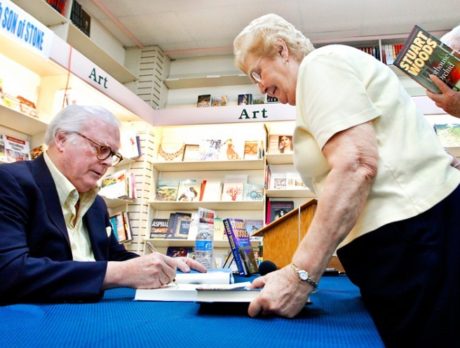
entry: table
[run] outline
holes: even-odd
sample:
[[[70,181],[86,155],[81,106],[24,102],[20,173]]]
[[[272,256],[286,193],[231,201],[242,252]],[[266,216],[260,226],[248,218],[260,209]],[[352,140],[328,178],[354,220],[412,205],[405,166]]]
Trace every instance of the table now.
[[[218,306],[208,308],[196,303],[178,302],[143,302],[133,301],[134,290],[127,288],[107,290],[102,301],[95,303],[36,304],[19,304],[0,307],[0,347],[174,347],[233,347],[287,348],[300,347],[384,347],[371,319],[360,298],[359,291],[346,276],[322,277],[318,292],[311,296],[312,304],[307,306],[298,317],[291,319],[276,317],[250,318],[242,311],[233,308],[229,312]]]

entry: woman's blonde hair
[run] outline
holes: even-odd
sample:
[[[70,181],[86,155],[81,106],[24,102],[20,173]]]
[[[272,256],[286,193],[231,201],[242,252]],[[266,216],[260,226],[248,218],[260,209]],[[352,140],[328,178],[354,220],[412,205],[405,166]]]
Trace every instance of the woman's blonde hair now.
[[[308,38],[307,38],[290,23],[283,18],[275,14],[267,14],[253,20],[238,34],[233,43],[235,59],[235,65],[247,74],[249,68],[245,63],[248,56],[253,55],[257,57],[274,57],[277,53],[277,40],[282,39],[286,44],[289,50],[291,56],[300,62],[304,57],[314,49],[314,47]]]

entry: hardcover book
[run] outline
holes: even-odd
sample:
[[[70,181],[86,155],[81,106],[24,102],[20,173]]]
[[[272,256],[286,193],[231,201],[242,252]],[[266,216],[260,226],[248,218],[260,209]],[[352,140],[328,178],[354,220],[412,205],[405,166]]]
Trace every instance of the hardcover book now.
[[[225,231],[227,235],[233,256],[238,269],[238,273],[245,276],[259,272],[252,248],[249,235],[245,228],[245,222],[243,219],[229,218],[225,218],[224,223]]]
[[[29,141],[20,139],[7,135],[3,135],[3,143],[5,153],[6,161],[8,162],[12,162],[26,160],[30,160],[30,148]]]
[[[403,48],[395,59],[394,64],[396,66],[421,85],[432,92],[436,93],[440,92],[436,85],[432,82],[428,75],[434,74],[455,91],[460,91],[460,59],[456,57],[453,50],[448,46],[443,43],[436,37],[432,35],[418,26],[414,27],[406,41]]]
[[[171,246],[167,248],[166,255],[172,257],[190,257],[193,253],[193,248],[191,247],[179,247]]]
[[[168,223],[168,230],[166,238],[171,239],[187,239],[190,227],[191,220],[192,214],[190,213],[178,212],[174,212],[176,213],[171,213]]]
[[[250,282],[233,284],[233,278],[232,273],[228,270],[221,270],[209,271],[206,273],[199,273],[195,272],[185,273],[177,272],[176,277],[176,281],[157,289],[137,289],[134,300],[151,301],[177,301],[194,302],[198,300],[197,288],[201,287],[206,290],[209,287],[219,286],[219,288],[238,288],[248,286]],[[235,302],[241,302],[241,300],[238,301],[234,299]],[[228,296],[233,296],[229,294]]]

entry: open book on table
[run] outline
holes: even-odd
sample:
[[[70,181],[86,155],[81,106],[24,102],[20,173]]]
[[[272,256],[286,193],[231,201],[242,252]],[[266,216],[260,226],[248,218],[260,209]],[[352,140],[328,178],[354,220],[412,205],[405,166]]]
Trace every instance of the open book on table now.
[[[250,282],[240,283],[233,283],[233,276],[231,270],[225,271],[209,271],[206,273],[178,273],[176,276],[176,281],[160,288],[154,289],[137,289],[134,300],[145,301],[172,301],[195,302],[249,302],[259,294],[259,289],[248,289]]]

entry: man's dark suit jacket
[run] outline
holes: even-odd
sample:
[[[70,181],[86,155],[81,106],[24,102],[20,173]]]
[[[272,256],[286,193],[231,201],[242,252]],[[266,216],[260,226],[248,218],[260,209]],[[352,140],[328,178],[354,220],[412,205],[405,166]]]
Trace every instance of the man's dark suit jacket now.
[[[106,271],[108,261],[114,260],[119,261],[133,258],[138,255],[127,251],[116,239],[113,233],[108,238],[106,228],[110,225],[106,205],[102,198],[98,196],[83,218],[87,228],[96,262],[83,262],[73,261],[68,235],[55,184],[42,155],[35,160],[0,165],[0,302],[5,303],[30,302],[98,301],[103,295],[102,286]]]

